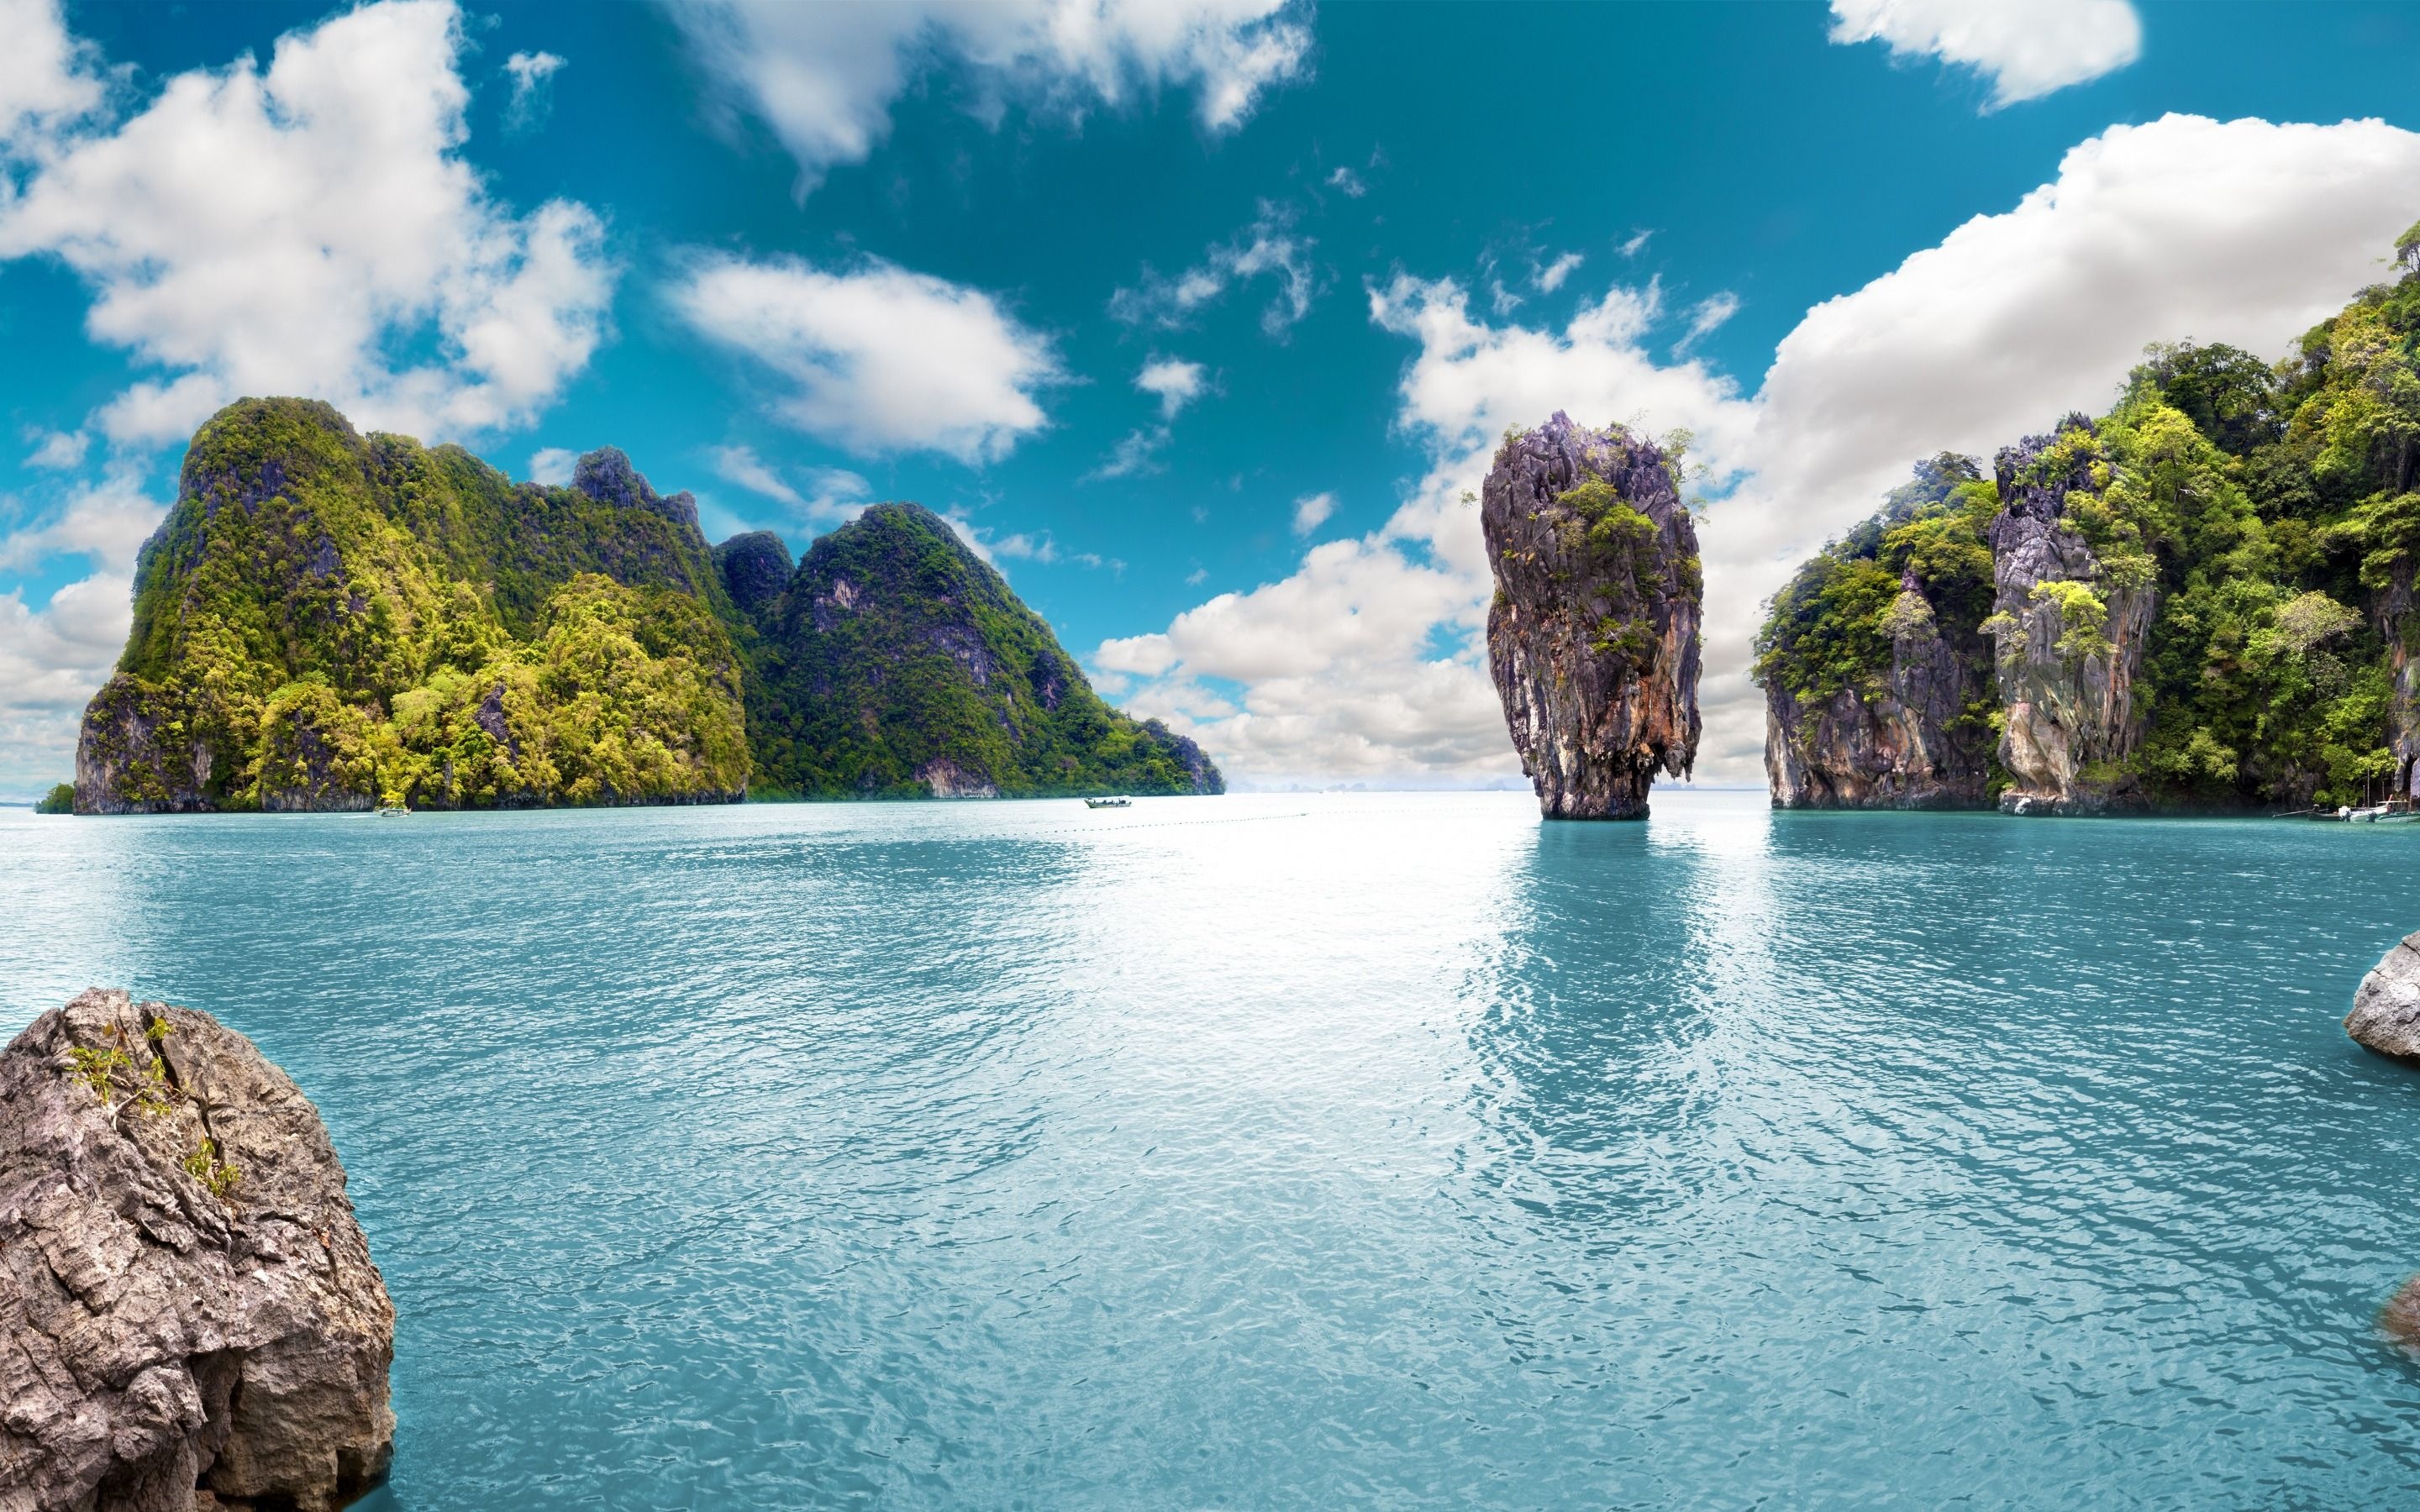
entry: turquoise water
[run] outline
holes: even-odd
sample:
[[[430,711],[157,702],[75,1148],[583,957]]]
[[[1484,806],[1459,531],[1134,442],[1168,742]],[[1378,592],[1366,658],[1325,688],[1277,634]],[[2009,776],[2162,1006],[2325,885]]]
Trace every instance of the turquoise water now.
[[[2420,1370],[2373,1337],[2377,1305],[2420,1263],[2420,1075],[2361,1054],[2338,1026],[2359,975],[2420,917],[2420,830],[2251,822],[2018,822],[1991,816],[1769,815],[1760,795],[1673,794],[1646,825],[1541,825],[1526,795],[1145,800],[1119,814],[1058,803],[372,818],[0,819],[0,1030],[96,981],[204,1007],[255,1037],[319,1103],[398,1307],[396,1468],[372,1507],[1664,1505],[2353,1506],[2420,1497]]]

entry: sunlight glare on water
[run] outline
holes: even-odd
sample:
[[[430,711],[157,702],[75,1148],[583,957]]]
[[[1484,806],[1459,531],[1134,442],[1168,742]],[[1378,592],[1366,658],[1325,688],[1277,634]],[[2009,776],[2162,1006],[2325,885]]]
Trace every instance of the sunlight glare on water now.
[[[98,820],[0,816],[0,1011],[12,1030],[90,982],[202,1007],[256,1038],[323,1109],[398,1308],[396,1471],[370,1506],[1642,1504],[2378,1505],[2420,1492],[2420,1369],[2378,1344],[2374,1311],[2420,1259],[2420,1076],[2352,1047],[2339,1025],[2358,977],[2407,930],[2419,833],[2269,822],[2015,822],[1990,815],[1771,815],[1761,795],[1667,794],[1647,825],[1541,825],[1527,795],[1233,796],[1095,812],[1071,802],[448,815]]]

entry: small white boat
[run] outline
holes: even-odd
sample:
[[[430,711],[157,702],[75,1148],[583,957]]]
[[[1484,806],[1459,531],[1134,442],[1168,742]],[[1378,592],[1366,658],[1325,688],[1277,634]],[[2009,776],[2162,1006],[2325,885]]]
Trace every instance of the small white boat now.
[[[2383,804],[2354,809],[2346,809],[2342,816],[2351,823],[2375,823],[2388,813],[2388,807]]]
[[[411,811],[408,808],[400,806],[381,806],[374,811],[379,816],[394,816],[408,815]]]
[[[1084,800],[1089,809],[1124,809],[1130,806],[1130,799],[1123,795],[1112,795],[1109,796],[1088,797]]]

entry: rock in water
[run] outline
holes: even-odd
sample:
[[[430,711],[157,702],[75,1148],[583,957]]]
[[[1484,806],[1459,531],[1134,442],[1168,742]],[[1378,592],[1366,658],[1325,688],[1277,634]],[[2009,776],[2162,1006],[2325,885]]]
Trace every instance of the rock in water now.
[[[2366,1047],[2389,1057],[2420,1062],[2420,932],[2405,937],[2365,977],[2356,991],[2354,1005],[2345,1023],[2348,1034]]]
[[[2378,1319],[2379,1329],[2391,1341],[2407,1350],[2420,1351],[2420,1275],[2408,1280],[2382,1307]]]
[[[332,1509],[351,1501],[384,1475],[395,1430],[388,1388],[395,1313],[346,1194],[346,1178],[314,1106],[250,1041],[203,1013],[93,989],[38,1019],[0,1055],[0,1507],[11,1512],[178,1512],[197,1507]]]
[[[1619,425],[1590,431],[1559,411],[1544,426],[1508,438],[1497,453],[1481,501],[1481,524],[1497,587],[1487,625],[1491,670],[1516,748],[1548,818],[1643,818],[1655,772],[1684,776],[1691,768],[1700,731],[1698,702],[1701,569],[1692,518],[1676,487],[1674,458]]]

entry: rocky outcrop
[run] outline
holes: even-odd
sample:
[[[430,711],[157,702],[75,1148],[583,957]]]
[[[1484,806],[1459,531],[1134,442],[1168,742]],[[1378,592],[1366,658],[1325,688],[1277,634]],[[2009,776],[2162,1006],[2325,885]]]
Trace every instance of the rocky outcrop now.
[[[1497,588],[1486,626],[1491,669],[1516,750],[1549,818],[1643,818],[1654,774],[1685,775],[1692,766],[1701,726],[1698,707],[1701,571],[1693,521],[1676,488],[1674,465],[1658,446],[1617,425],[1590,431],[1558,411],[1544,426],[1508,438],[1497,454],[1481,499],[1481,525]]]
[[[0,1055],[0,1507],[11,1512],[168,1512],[228,1506],[318,1512],[350,1502],[384,1475],[395,1428],[387,1393],[395,1313],[347,1197],[345,1176],[312,1103],[250,1041],[202,1013],[95,990],[39,1018]]]
[[[2055,432],[2000,451],[1995,465],[2003,509],[1991,532],[1997,592],[1993,613],[1984,627],[1996,640],[1996,675],[2005,721],[1997,756],[2013,780],[1999,801],[2004,811],[2040,814],[2090,812],[2141,806],[2141,794],[2118,768],[2140,746],[2144,732],[2133,691],[2157,599],[2151,587],[2112,583],[2086,541],[2060,522],[2070,492],[2093,489],[2097,455],[2090,421],[2071,415]]]
[[[1912,572],[1892,612],[1892,661],[1885,687],[1874,695],[1847,687],[1810,706],[1779,682],[1768,686],[1765,755],[1770,794],[1779,808],[1920,809],[1981,807],[1986,801],[1989,746],[1966,712],[1980,689],[1974,667],[1941,635],[1937,616]]]
[[[594,501],[622,508],[644,509],[694,532],[700,521],[693,494],[686,490],[659,497],[623,451],[609,446],[585,454],[577,460],[571,486]]]
[[[2400,940],[2360,982],[2345,1026],[2349,1035],[2368,1049],[2394,1057],[2420,1063],[2420,932]]]

